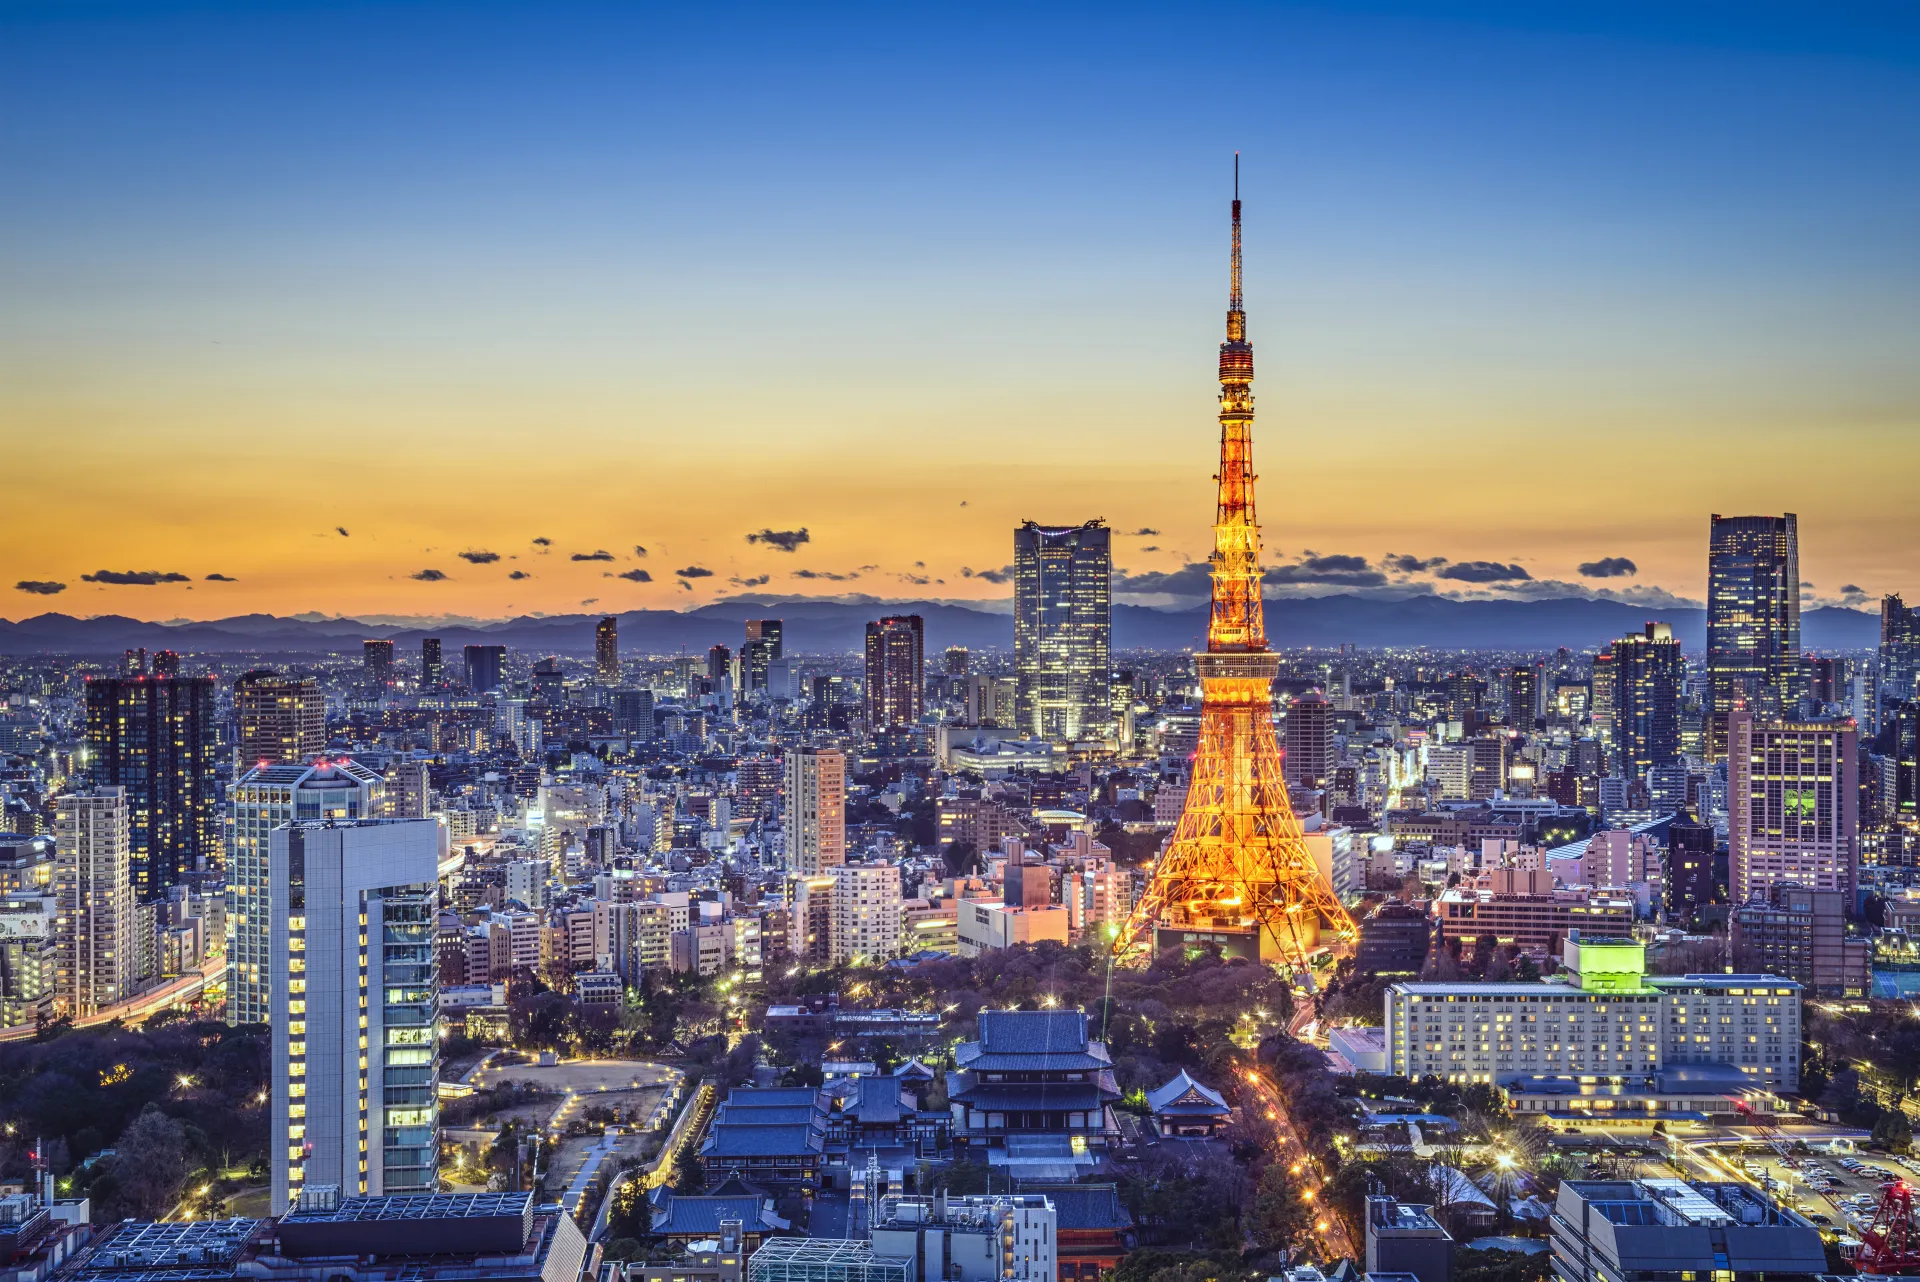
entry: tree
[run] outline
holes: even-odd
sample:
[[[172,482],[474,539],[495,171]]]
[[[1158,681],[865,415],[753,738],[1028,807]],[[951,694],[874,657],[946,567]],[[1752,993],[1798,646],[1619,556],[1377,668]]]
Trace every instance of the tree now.
[[[117,1140],[112,1166],[121,1206],[135,1218],[154,1219],[168,1212],[177,1202],[188,1171],[188,1143],[185,1126],[150,1103]]]
[[[1892,1153],[1903,1154],[1911,1152],[1913,1136],[1911,1124],[1903,1111],[1896,1107],[1885,1112],[1876,1122],[1871,1133],[1870,1142],[1882,1146]]]
[[[1267,1250],[1282,1250],[1290,1247],[1311,1227],[1313,1206],[1303,1200],[1301,1191],[1285,1168],[1276,1163],[1268,1166],[1261,1176],[1246,1225],[1249,1234],[1258,1245]]]

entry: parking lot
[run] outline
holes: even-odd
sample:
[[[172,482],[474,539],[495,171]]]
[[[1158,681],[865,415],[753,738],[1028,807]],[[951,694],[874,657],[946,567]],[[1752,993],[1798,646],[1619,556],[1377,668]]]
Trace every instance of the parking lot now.
[[[1856,1239],[1871,1222],[1885,1184],[1895,1180],[1920,1180],[1920,1161],[1879,1154],[1816,1151],[1810,1154],[1782,1157],[1770,1151],[1761,1154],[1750,1147],[1745,1154],[1732,1147],[1716,1149],[1712,1161],[1722,1178],[1735,1177],[1757,1183],[1817,1225]]]

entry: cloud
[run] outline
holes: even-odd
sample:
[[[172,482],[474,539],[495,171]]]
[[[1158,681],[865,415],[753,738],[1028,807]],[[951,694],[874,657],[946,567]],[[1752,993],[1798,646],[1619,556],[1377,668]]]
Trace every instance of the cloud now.
[[[532,545],[537,549],[540,556],[549,554],[553,541],[547,537],[542,536],[531,539]]]
[[[896,577],[909,584],[921,586],[927,585],[933,581],[927,576],[904,573],[899,573]]]
[[[791,571],[791,577],[809,580],[846,581],[857,580],[860,576],[858,572],[839,573],[806,569]]]
[[[1478,584],[1526,581],[1533,577],[1525,568],[1518,565],[1486,561],[1466,561],[1453,564],[1439,571],[1437,578]]]
[[[1384,572],[1373,567],[1365,557],[1340,554],[1317,555],[1309,553],[1293,563],[1271,567],[1262,574],[1262,585],[1326,584],[1356,587],[1386,587],[1388,580]]]
[[[788,553],[794,553],[798,546],[811,542],[810,534],[806,526],[796,530],[774,530],[767,527],[755,533],[749,533],[744,538],[750,544],[763,543]]]
[[[1854,595],[1865,595],[1864,589],[1857,585],[1851,584],[1846,584],[1840,589],[1843,594]]]
[[[237,579],[220,573],[211,573],[203,577],[205,581],[216,582],[237,582]]]
[[[335,528],[337,533],[342,537],[350,537],[349,531],[343,526],[336,526]]]
[[[1816,585],[1811,581],[1801,580],[1798,585],[1800,589],[1810,591],[1815,589]]]
[[[678,583],[679,587],[685,590],[692,591],[691,584],[683,580]]]
[[[501,559],[499,554],[485,550],[465,550],[456,554],[461,558],[475,565],[493,563]]]
[[[446,581],[449,577],[443,571],[427,567],[409,576],[413,580],[425,582],[437,582]]]
[[[570,560],[576,562],[593,562],[612,561],[616,559],[611,553],[602,548],[591,553],[575,553],[571,555]]]
[[[118,571],[100,570],[93,573],[81,575],[84,581],[112,585],[152,586],[157,584],[191,582],[189,576],[177,572],[141,571]]]
[[[633,568],[620,573],[617,577],[621,579],[639,583],[648,583],[653,581],[651,574],[646,570],[638,568]]]
[[[521,570],[515,569],[508,576],[510,580],[523,580],[532,577],[529,573]]]
[[[976,578],[995,584],[1003,584],[1010,581],[1013,576],[1014,566],[1008,565],[998,569],[988,569],[977,571],[963,565],[961,572],[962,578]]]
[[[1140,550],[1144,552],[1156,552],[1161,549],[1156,545],[1144,545]]]
[[[16,590],[36,595],[51,596],[66,590],[68,585],[62,582],[50,581],[23,580],[16,583]]]
[[[1174,571],[1149,571],[1136,574],[1116,569],[1113,587],[1114,592],[1132,595],[1166,595],[1178,597],[1208,596],[1211,589],[1210,566],[1204,562],[1189,562]]]
[[[1397,554],[1389,553],[1381,562],[1382,567],[1390,572],[1402,574],[1415,574],[1437,569],[1449,563],[1447,557],[1439,557],[1423,558],[1408,554]]]
[[[1157,529],[1143,526],[1136,530],[1130,532],[1126,537],[1156,537],[1162,532]]]
[[[1632,577],[1636,575],[1638,568],[1635,562],[1626,557],[1610,556],[1594,561],[1578,564],[1578,573],[1584,577],[1599,578]]]
[[[644,545],[634,545],[634,555],[644,558],[649,555],[648,550]]]
[[[689,580],[709,577],[713,577],[714,571],[697,565],[693,565],[674,570],[674,574],[682,580]]]
[[[579,605],[586,606],[594,604],[600,599],[597,597],[596,597],[582,599]]]
[[[857,568],[862,572],[870,572],[879,569],[878,564],[865,564]]]
[[[770,574],[762,574],[757,576],[744,578],[738,577],[731,577],[728,581],[733,585],[743,587],[755,587],[762,586],[770,582]]]

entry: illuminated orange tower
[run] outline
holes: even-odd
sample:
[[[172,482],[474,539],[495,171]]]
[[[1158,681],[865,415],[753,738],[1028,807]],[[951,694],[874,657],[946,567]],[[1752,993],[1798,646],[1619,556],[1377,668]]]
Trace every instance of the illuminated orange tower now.
[[[1121,956],[1140,961],[1164,947],[1216,942],[1229,954],[1302,968],[1319,943],[1323,924],[1345,939],[1358,933],[1352,919],[1317,869],[1287,795],[1273,723],[1271,685],[1280,665],[1266,648],[1252,460],[1253,364],[1242,305],[1241,218],[1236,155],[1227,340],[1220,346],[1220,458],[1208,645],[1195,659],[1203,687],[1202,722],[1185,808],[1146,889],[1113,947]]]

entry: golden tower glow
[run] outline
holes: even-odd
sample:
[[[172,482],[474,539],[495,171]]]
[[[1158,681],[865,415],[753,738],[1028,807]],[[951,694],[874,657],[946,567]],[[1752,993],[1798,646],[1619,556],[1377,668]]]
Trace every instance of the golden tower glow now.
[[[1253,413],[1251,344],[1247,343],[1241,286],[1241,221],[1237,155],[1227,339],[1220,347],[1220,463],[1207,652],[1195,656],[1204,691],[1201,729],[1184,810],[1146,889],[1113,947],[1125,958],[1143,961],[1162,946],[1213,941],[1231,953],[1302,969],[1319,944],[1322,925],[1350,940],[1358,929],[1315,865],[1289,801],[1273,724],[1271,684],[1278,671],[1278,658],[1266,650],[1251,449]]]

